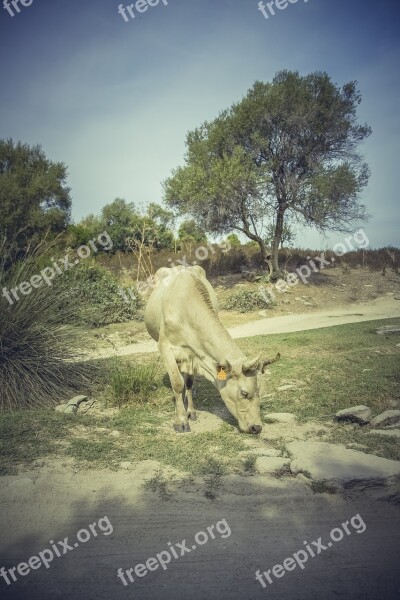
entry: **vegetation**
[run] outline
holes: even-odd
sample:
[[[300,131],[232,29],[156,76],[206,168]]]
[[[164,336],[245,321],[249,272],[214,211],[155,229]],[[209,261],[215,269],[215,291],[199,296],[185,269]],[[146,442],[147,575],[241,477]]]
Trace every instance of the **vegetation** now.
[[[243,100],[224,111],[213,122],[206,122],[186,136],[186,165],[175,170],[164,184],[166,202],[184,215],[191,215],[207,232],[223,234],[238,230],[259,245],[263,263],[267,261],[268,253],[265,241],[266,229],[272,222],[274,231],[271,247],[273,272],[279,272],[278,253],[288,221],[292,219],[320,230],[348,231],[357,221],[366,219],[365,207],[359,203],[359,194],[368,183],[369,171],[357,150],[359,145],[371,132],[369,126],[357,124],[356,111],[362,99],[355,82],[348,82],[341,88],[334,84],[327,74],[318,72],[302,77],[296,72],[280,71],[270,83],[256,82]]]
[[[109,394],[112,404],[120,407],[127,404],[135,405],[148,401],[154,391],[160,386],[161,370],[159,362],[140,364],[133,363],[132,361],[125,362],[120,359],[114,359],[110,371],[110,375]]]
[[[79,353],[76,349],[84,345],[84,335],[80,329],[73,326],[79,318],[79,305],[70,302],[70,289],[65,279],[61,278],[56,292],[45,286],[35,289],[29,298],[22,297],[11,305],[3,299],[0,314],[0,338],[1,342],[0,365],[0,410],[33,407],[58,403],[78,390],[82,392],[95,385],[97,370],[90,362],[78,363]],[[24,281],[29,281],[30,277],[37,273],[32,262],[27,259],[10,270],[0,269],[0,288],[6,285],[9,289]],[[4,252],[3,261],[8,256]],[[0,252],[0,267],[2,257]]]
[[[14,260],[24,256],[30,248],[34,247],[38,244],[47,236],[53,237],[65,230],[70,219],[71,200],[69,194],[70,190],[66,185],[67,170],[63,163],[54,163],[48,159],[40,146],[31,147],[19,142],[15,144],[11,138],[0,142],[0,242],[6,237],[12,246],[7,262],[2,264],[3,268],[9,268]]]
[[[72,419],[49,410],[21,411],[0,415],[0,442],[3,472],[14,472],[21,466],[47,456],[69,456],[77,459],[82,468],[89,464],[117,468],[121,461],[136,461],[150,459],[192,474],[207,477],[209,497],[216,496],[223,474],[235,472],[252,472],[252,457],[244,464],[240,452],[248,449],[244,442],[245,436],[238,435],[233,420],[229,418],[217,431],[198,433],[194,424],[192,435],[178,436],[170,434],[174,411],[171,391],[160,378],[155,378],[156,389],[149,392],[146,402],[124,405],[119,410],[81,414]],[[334,423],[333,418],[337,411],[350,405],[367,404],[375,415],[393,406],[393,402],[400,402],[398,363],[399,350],[395,339],[374,334],[376,328],[391,320],[354,324],[304,332],[268,336],[268,348],[265,336],[240,340],[240,347],[251,356],[259,352],[273,356],[279,350],[283,356],[263,380],[266,387],[262,389],[262,415],[271,412],[294,412],[300,421],[314,420],[321,425],[321,439],[346,444],[352,442],[362,444],[367,452],[394,459],[400,460],[399,448],[396,440],[368,433],[371,427]],[[207,411],[221,401],[217,393],[207,381],[198,379],[196,405],[199,411]],[[290,389],[278,391],[287,376],[295,383]],[[273,442],[277,450],[283,450],[281,439]],[[109,368],[105,362],[102,370],[107,374]],[[145,364],[149,357],[141,357],[141,363]],[[80,428],[82,425],[87,428],[84,436]],[[316,491],[327,491],[316,484]],[[118,436],[109,435],[115,431],[119,432]]]
[[[227,310],[235,310],[243,313],[261,309],[272,308],[274,304],[273,300],[268,294],[262,293],[262,290],[250,290],[240,290],[230,294],[221,306],[222,309]]]

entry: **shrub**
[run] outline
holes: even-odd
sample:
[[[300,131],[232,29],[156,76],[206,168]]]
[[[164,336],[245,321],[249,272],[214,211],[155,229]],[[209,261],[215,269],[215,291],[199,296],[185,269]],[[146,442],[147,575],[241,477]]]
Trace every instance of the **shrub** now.
[[[161,370],[158,363],[139,364],[131,363],[127,363],[119,359],[114,359],[110,372],[109,396],[113,404],[119,407],[129,403],[133,404],[142,403],[148,400],[151,395],[160,385]]]
[[[69,286],[69,297],[64,296],[60,302],[60,322],[64,322],[62,316],[69,307],[75,304],[79,306],[75,320],[76,324],[95,327],[142,318],[140,311],[142,304],[141,296],[134,290],[119,285],[115,277],[102,267],[92,264],[83,263],[64,274],[55,284],[57,290],[59,281],[62,287]]]
[[[44,286],[32,290],[28,298],[21,295],[19,301],[14,300],[12,306],[4,297],[0,299],[0,410],[42,406],[58,403],[69,398],[77,392],[82,393],[88,392],[99,374],[98,368],[88,362],[78,362],[79,354],[76,349],[84,344],[83,331],[71,326],[77,319],[78,306],[68,301],[70,292],[68,285],[62,285],[62,277],[56,293],[54,289]],[[5,288],[9,290],[26,281],[39,272],[31,259],[16,263],[10,270],[0,269],[0,289]],[[0,268],[7,259],[7,252],[4,246],[0,247]]]
[[[221,308],[225,310],[235,310],[243,313],[259,309],[273,308],[274,304],[273,300],[267,294],[262,292],[262,288],[258,288],[256,291],[245,289],[234,292],[228,297],[222,305]]]

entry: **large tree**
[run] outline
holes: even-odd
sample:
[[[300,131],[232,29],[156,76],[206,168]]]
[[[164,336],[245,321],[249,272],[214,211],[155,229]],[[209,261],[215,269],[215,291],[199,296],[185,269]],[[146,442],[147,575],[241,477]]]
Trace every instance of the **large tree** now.
[[[15,247],[17,254],[26,250],[28,245],[43,238],[48,233],[55,235],[65,230],[70,218],[71,201],[68,188],[66,184],[67,170],[63,163],[50,161],[46,156],[40,146],[30,146],[19,142],[15,144],[12,139],[0,140],[0,234],[2,238],[6,237]]]
[[[185,165],[176,169],[164,184],[165,200],[182,214],[192,215],[208,232],[225,233],[235,229],[259,244],[262,256],[266,261],[268,252],[265,241],[268,229],[273,227],[271,248],[273,271],[279,273],[278,252],[288,221],[316,227],[321,231],[331,230],[350,231],[358,221],[367,218],[364,206],[360,202],[360,193],[368,182],[369,170],[358,150],[359,145],[371,132],[370,126],[357,123],[356,109],[362,100],[355,81],[338,87],[327,74],[318,72],[303,77],[296,72],[282,71],[277,74],[271,83],[256,82],[243,99],[220,114],[214,121],[205,123],[187,135]]]

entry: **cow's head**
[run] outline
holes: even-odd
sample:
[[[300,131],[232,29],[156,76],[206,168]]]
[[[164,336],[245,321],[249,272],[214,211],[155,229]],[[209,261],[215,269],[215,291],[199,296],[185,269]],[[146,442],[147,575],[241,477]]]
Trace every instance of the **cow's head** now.
[[[260,412],[259,375],[263,373],[267,365],[279,359],[279,353],[274,359],[270,360],[263,359],[259,356],[251,360],[242,360],[230,362],[227,360],[225,365],[218,365],[218,369],[217,382],[221,397],[231,414],[237,419],[240,431],[247,433],[256,434],[261,433],[262,427]]]

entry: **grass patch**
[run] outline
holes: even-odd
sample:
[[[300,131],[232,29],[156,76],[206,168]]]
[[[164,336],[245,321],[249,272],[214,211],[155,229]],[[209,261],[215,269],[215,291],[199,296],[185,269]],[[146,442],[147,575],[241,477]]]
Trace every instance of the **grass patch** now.
[[[310,482],[310,488],[314,494],[321,494],[323,493],[332,494],[332,495],[337,493],[337,491],[335,487],[329,484],[324,480],[319,480],[315,481]]]
[[[161,377],[161,370],[159,362],[140,363],[126,362],[120,359],[113,359],[110,371],[110,382],[108,390],[108,396],[112,405],[120,407],[126,404],[139,404],[148,400],[153,392],[162,386]]]
[[[121,394],[126,382],[139,381],[139,392],[133,393],[129,400],[111,416],[97,417],[79,412],[74,419],[47,409],[0,414],[0,431],[1,473],[14,473],[23,465],[30,465],[35,459],[50,456],[73,456],[79,464],[116,468],[123,459],[133,462],[150,459],[193,475],[200,475],[207,479],[206,490],[210,499],[216,499],[224,473],[243,472],[243,460],[238,453],[249,448],[244,443],[246,435],[239,435],[232,419],[225,422],[218,431],[198,433],[194,422],[192,435],[175,435],[172,431],[174,409],[171,390],[162,375],[148,376],[154,366],[148,366],[144,377],[137,376],[136,364],[120,367],[135,371],[136,376],[121,374]],[[339,409],[358,404],[367,404],[375,415],[394,406],[400,399],[399,372],[400,348],[395,347],[398,339],[375,335],[375,329],[382,324],[399,323],[394,319],[375,322],[368,322],[298,333],[264,336],[239,340],[239,344],[248,355],[252,356],[260,352],[269,357],[281,351],[282,359],[270,367],[268,376],[262,377],[262,412],[293,412],[300,421],[314,420],[333,424],[333,416]],[[336,423],[329,435],[328,441],[345,444],[358,443],[366,447],[365,451],[388,458],[400,460],[398,439],[369,434],[370,426],[361,427]],[[216,391],[205,380],[199,379],[195,404],[198,409],[207,410],[221,402]],[[95,431],[98,426],[121,433],[118,437]],[[296,382],[293,388],[278,392],[277,388],[289,381]],[[151,365],[154,357],[137,357],[143,365]],[[275,442],[287,457],[284,437]],[[252,458],[248,458],[244,472],[252,472]],[[83,436],[79,431],[80,425],[87,427]]]
[[[250,475],[255,475],[256,473],[256,464],[257,456],[254,454],[249,454],[245,459],[243,463],[243,470],[245,474]]]
[[[39,409],[35,411],[20,411],[12,413],[3,413],[0,417],[0,474],[16,474],[20,465],[29,466],[37,459],[58,452],[58,442],[66,436],[73,423],[72,419],[53,411]]]
[[[154,476],[145,482],[143,486],[145,490],[149,490],[158,495],[161,500],[165,501],[170,499],[172,495],[168,487],[168,481],[165,477],[161,469],[158,469]]]

